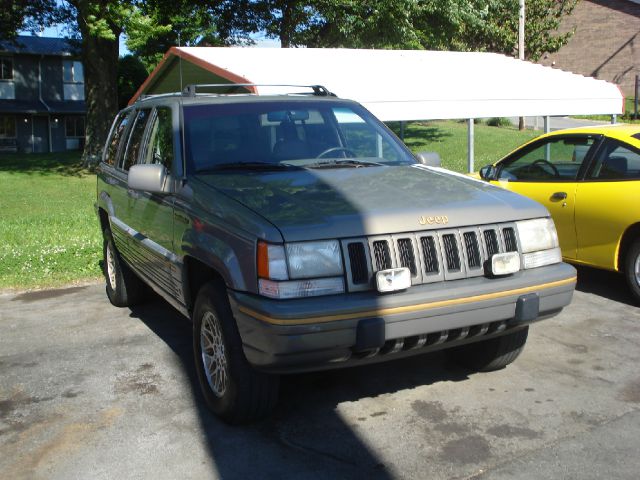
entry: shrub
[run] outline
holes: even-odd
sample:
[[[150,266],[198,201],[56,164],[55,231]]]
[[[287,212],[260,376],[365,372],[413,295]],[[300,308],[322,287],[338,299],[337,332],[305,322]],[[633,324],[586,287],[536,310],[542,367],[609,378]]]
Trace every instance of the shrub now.
[[[495,127],[508,127],[512,125],[511,121],[508,118],[504,117],[492,117],[487,120],[487,125]]]

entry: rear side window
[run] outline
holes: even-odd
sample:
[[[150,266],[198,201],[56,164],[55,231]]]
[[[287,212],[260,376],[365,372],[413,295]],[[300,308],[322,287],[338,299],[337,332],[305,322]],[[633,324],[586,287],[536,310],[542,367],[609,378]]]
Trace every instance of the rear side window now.
[[[131,132],[124,157],[124,162],[122,166],[123,170],[127,171],[132,165],[136,163],[142,144],[144,134],[150,111],[149,109],[138,110],[135,118],[135,122],[131,128]]]
[[[148,146],[144,155],[143,163],[150,164],[162,164],[169,170],[171,170],[174,155],[173,144],[172,112],[170,108],[166,107],[161,107],[156,109],[156,113],[150,130]]]
[[[593,179],[602,180],[636,180],[640,179],[640,152],[627,145],[622,144],[609,139],[599,151],[594,165],[590,173],[589,177]]]
[[[130,111],[124,111],[119,114],[116,119],[111,134],[107,143],[106,154],[104,158],[104,162],[113,166],[117,164],[117,156],[119,149],[119,145],[130,119]]]

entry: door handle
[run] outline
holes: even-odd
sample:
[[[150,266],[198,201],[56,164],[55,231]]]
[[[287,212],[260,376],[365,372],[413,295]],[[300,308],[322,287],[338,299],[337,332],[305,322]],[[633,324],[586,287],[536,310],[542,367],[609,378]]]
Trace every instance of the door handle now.
[[[554,192],[550,198],[551,201],[558,201],[565,200],[567,197],[567,193],[565,192]]]

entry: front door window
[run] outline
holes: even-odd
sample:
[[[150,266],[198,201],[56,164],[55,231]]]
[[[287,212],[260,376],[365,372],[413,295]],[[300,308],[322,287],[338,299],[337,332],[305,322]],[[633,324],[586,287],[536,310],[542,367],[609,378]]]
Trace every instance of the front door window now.
[[[521,154],[505,161],[500,167],[498,175],[498,180],[534,182],[559,182],[574,181],[578,178],[588,153],[595,142],[595,138],[589,137],[566,137],[562,138],[555,138],[535,144],[532,148],[527,149]]]

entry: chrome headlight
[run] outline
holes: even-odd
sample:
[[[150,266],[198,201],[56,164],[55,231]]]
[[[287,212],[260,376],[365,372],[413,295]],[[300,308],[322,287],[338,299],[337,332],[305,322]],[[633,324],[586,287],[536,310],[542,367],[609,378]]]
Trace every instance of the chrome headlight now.
[[[257,259],[259,293],[268,297],[283,299],[344,293],[343,269],[340,245],[337,240],[309,242],[298,242],[281,245],[268,244],[262,241],[258,242]]]
[[[537,219],[516,222],[520,243],[521,251],[523,255],[523,265],[525,269],[538,267],[561,262],[562,258],[555,226],[551,218],[541,218]]]

